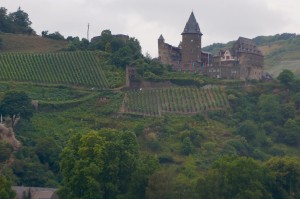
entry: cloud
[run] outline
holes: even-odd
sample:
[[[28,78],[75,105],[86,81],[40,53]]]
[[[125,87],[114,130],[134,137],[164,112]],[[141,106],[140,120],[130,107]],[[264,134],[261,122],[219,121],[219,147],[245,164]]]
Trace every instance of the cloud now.
[[[1,0],[1,6],[8,8],[10,12],[15,11],[19,6],[28,13],[33,24],[33,28],[39,33],[43,30],[48,30],[51,32],[58,31],[67,36],[71,35],[74,36],[86,37],[87,25],[90,22],[90,35],[95,36],[100,34],[103,29],[110,29],[113,34],[127,34],[136,38],[141,42],[144,53],[148,52],[153,56],[157,56],[157,39],[161,33],[163,34],[167,42],[173,45],[178,45],[181,39],[181,33],[192,10],[193,10],[203,33],[203,44],[206,45],[216,42],[225,42],[237,39],[239,35],[251,38],[260,35],[270,35],[285,32],[293,32],[300,33],[300,15],[298,11],[300,4],[299,0],[253,0],[249,1],[233,0],[186,0],[182,1],[176,0],[104,0],[65,0],[61,1],[45,0],[40,1],[34,0]]]

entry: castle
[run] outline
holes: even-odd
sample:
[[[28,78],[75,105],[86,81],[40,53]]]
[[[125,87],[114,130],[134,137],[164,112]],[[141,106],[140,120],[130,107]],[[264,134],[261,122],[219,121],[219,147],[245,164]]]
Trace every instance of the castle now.
[[[177,48],[167,43],[166,42],[161,34],[158,40],[158,46],[159,60],[164,64],[172,65],[173,69],[179,71],[199,72],[204,75],[211,77],[227,79],[234,79],[249,80],[253,79],[260,80],[263,74],[262,70],[263,66],[264,58],[261,52],[257,47],[253,40],[242,37],[239,37],[237,41],[233,44],[232,48],[221,50],[217,55],[213,55],[207,52],[202,51],[201,47],[203,34],[201,33],[199,25],[197,22],[193,12],[192,12],[188,20],[182,33],[182,41]]]

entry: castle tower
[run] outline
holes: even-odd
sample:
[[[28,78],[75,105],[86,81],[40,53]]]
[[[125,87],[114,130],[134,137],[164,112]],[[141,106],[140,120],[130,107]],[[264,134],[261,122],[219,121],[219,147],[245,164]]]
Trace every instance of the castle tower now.
[[[197,22],[193,12],[192,12],[187,23],[186,24],[183,32],[182,33],[182,64],[188,64],[201,63],[201,39],[203,34],[201,33],[200,28]]]
[[[163,36],[162,33],[158,39],[158,55],[159,53],[158,57],[159,55],[159,60],[161,60],[163,55],[162,56],[163,51],[162,53],[163,50],[165,41]]]

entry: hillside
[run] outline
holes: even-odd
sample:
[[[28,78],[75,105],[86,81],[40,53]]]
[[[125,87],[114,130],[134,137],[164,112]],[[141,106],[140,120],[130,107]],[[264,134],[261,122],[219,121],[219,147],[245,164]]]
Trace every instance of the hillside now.
[[[0,53],[0,71],[2,71],[0,75],[0,80],[9,81],[17,81],[39,83],[61,84],[73,86],[94,87],[97,89],[103,89],[112,88],[116,86],[121,85],[124,78],[120,73],[112,71],[112,66],[109,68],[105,67],[105,64],[101,62],[105,58],[99,59],[100,54],[96,52],[81,52],[68,52],[46,53]]]
[[[0,49],[0,53],[7,52],[24,52],[28,53],[39,52],[39,53],[46,52],[54,52],[59,51],[66,47],[68,43],[67,41],[55,40],[42,37],[38,36],[29,35],[17,34],[2,33],[0,36],[3,40],[3,44],[1,48]]]
[[[211,181],[207,177],[216,171],[217,160],[221,169],[226,168],[226,163],[234,165],[237,160],[247,160],[246,167],[237,165],[232,169],[239,180],[242,173],[246,173],[245,182],[257,174],[247,174],[245,168],[254,173],[261,168],[261,175],[266,176],[267,167],[274,158],[289,164],[291,158],[295,163],[296,176],[300,176],[300,160],[292,157],[299,157],[300,137],[299,133],[300,129],[300,82],[296,81],[283,84],[276,82],[241,82],[237,80],[212,79],[196,74],[173,72],[157,61],[140,56],[132,56],[133,53],[125,48],[115,54],[108,48],[103,50],[64,52],[0,52],[0,105],[7,94],[11,92],[25,92],[32,101],[33,114],[30,120],[21,118],[13,129],[18,140],[22,143],[22,147],[14,152],[8,144],[0,139],[0,165],[10,157],[15,157],[5,172],[14,185],[41,187],[64,187],[66,177],[62,163],[65,157],[69,164],[78,166],[78,172],[71,173],[70,177],[78,179],[78,184],[89,186],[86,176],[98,176],[100,171],[106,178],[103,182],[118,179],[124,180],[122,169],[130,165],[130,173],[133,180],[124,182],[129,191],[121,198],[163,198],[160,193],[164,193],[172,198],[186,198],[195,199],[202,184],[214,183],[216,178],[224,176],[217,174]],[[297,45],[293,42],[286,44],[286,39],[282,41],[261,41],[261,47],[270,60],[276,62],[272,57],[281,48],[294,46],[297,50]],[[133,60],[138,70],[129,77],[136,82],[136,87],[123,88],[125,77],[125,65]],[[281,181],[276,181],[275,171],[267,184],[275,184],[283,191]],[[297,53],[291,54],[283,60],[297,60]],[[158,186],[152,189],[153,197],[145,196],[152,186]],[[80,152],[65,156],[61,154],[75,150]],[[130,157],[137,157],[129,162],[123,163]],[[251,162],[255,162],[260,168],[252,167]],[[79,157],[79,164],[72,162]],[[103,166],[109,170],[97,170]],[[272,194],[277,195],[276,191],[268,190]],[[232,161],[224,157],[236,158]],[[287,193],[291,192],[289,188],[285,188]],[[92,166],[84,166],[83,162]],[[183,194],[177,193],[184,189]],[[125,136],[125,132],[132,136]]]
[[[296,76],[300,76],[300,72],[299,68],[300,64],[300,35],[293,34],[287,33],[282,34],[278,34],[273,36],[260,36],[253,38],[265,57],[265,63],[264,70],[269,73],[276,77],[283,69],[288,69],[294,72]],[[210,52],[214,54],[218,52],[221,49],[226,48],[230,48],[233,42],[232,41],[225,44],[218,43],[203,48],[203,50]]]

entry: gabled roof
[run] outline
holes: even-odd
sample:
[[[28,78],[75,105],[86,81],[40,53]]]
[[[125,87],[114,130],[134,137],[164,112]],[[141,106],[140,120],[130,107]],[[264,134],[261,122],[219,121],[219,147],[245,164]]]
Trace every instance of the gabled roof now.
[[[199,24],[197,22],[193,12],[192,12],[185,26],[184,30],[182,34],[199,34],[203,35],[202,34],[200,30]]]

